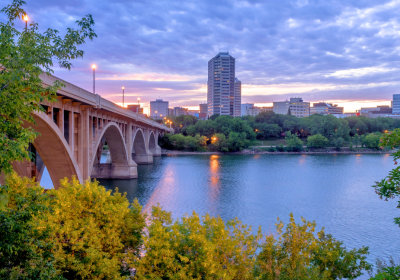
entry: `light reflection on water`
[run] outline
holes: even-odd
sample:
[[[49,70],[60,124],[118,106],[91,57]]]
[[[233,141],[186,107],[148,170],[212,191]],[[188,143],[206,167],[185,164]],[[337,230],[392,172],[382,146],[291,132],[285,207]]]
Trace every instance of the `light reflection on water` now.
[[[154,165],[138,166],[139,179],[135,180],[100,180],[103,185],[112,189],[118,187],[120,191],[126,192],[130,201],[137,197],[149,212],[152,206],[159,203],[176,218],[194,210],[200,214],[208,213],[221,216],[225,220],[237,217],[245,223],[251,225],[256,229],[260,224],[265,233],[273,232],[277,216],[287,223],[289,213],[293,212],[297,220],[302,216],[309,220],[315,220],[320,227],[324,226],[327,233],[332,233],[335,238],[343,241],[348,248],[359,247],[365,245],[370,247],[369,261],[373,262],[376,257],[385,257],[397,254],[400,243],[400,230],[393,222],[393,218],[400,215],[400,211],[396,209],[396,201],[384,202],[376,195],[371,187],[376,181],[385,177],[394,166],[391,156],[386,155],[364,155],[239,155],[197,155],[154,158]],[[358,279],[367,279],[366,276]]]

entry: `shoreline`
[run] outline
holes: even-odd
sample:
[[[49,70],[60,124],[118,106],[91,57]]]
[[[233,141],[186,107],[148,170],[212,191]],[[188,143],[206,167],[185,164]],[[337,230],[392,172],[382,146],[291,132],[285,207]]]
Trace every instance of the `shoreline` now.
[[[362,154],[392,154],[395,150],[382,151],[368,150],[367,149],[363,150],[352,151],[344,149],[340,151],[333,150],[317,150],[313,151],[291,152],[277,152],[279,151],[274,152],[262,151],[255,149],[245,149],[241,151],[237,152],[226,152],[226,153],[214,151],[202,152],[191,151],[169,150],[161,150],[161,155],[171,156],[182,155],[243,155],[260,154],[283,155],[306,155],[310,154],[315,155],[325,155],[348,154],[355,154],[353,155]]]

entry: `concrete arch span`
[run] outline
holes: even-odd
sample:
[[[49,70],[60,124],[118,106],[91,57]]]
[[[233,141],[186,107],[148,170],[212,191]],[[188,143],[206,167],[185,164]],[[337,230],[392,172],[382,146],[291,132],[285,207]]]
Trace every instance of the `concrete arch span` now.
[[[52,180],[54,188],[57,189],[60,187],[60,180],[66,178],[71,179],[74,175],[83,184],[83,177],[72,151],[59,128],[49,116],[42,112],[37,112],[32,115],[36,123],[37,124],[25,123],[23,127],[31,127],[40,134],[34,140],[33,145],[47,169]],[[28,171],[27,167],[28,161],[18,162],[13,163],[14,169],[20,176],[26,176],[31,177],[32,173]],[[43,172],[44,167],[41,165],[39,172]],[[38,174],[37,178],[39,179],[42,174]]]
[[[103,178],[126,179],[137,178],[137,164],[129,158],[127,149],[123,135],[117,123],[110,122],[102,129],[100,135],[94,140],[93,153],[91,161],[90,172],[92,178]],[[111,159],[111,163],[100,163],[101,153],[105,142],[107,142]]]
[[[138,164],[149,164],[153,163],[153,156],[151,152],[149,151],[147,142],[145,136],[145,134],[142,129],[137,129],[133,138],[132,155],[132,159]]]
[[[161,156],[161,149],[158,144],[158,137],[152,130],[150,133],[149,140],[149,144],[148,144],[150,152],[154,155],[152,156]]]

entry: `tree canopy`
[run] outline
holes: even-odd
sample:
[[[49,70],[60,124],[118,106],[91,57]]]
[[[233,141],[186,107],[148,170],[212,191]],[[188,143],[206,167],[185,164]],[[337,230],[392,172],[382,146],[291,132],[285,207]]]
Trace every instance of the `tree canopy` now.
[[[96,35],[93,29],[94,21],[91,15],[87,15],[76,22],[78,29],[68,28],[65,36],[60,36],[57,30],[49,28],[44,32],[40,33],[38,23],[30,22],[25,30],[18,30],[15,26],[16,20],[20,19],[27,14],[22,7],[26,4],[24,0],[14,0],[11,4],[1,10],[7,17],[7,22],[0,22],[0,114],[2,118],[0,125],[0,171],[8,173],[12,170],[11,161],[29,159],[30,155],[27,149],[30,142],[33,142],[37,134],[32,128],[23,127],[24,122],[34,123],[32,112],[44,110],[40,103],[53,100],[58,89],[64,86],[62,82],[58,81],[51,85],[46,86],[42,83],[41,75],[53,75],[53,61],[57,61],[60,67],[70,70],[72,66],[71,60],[83,57],[84,52],[77,47],[85,43],[86,38],[92,40]]]

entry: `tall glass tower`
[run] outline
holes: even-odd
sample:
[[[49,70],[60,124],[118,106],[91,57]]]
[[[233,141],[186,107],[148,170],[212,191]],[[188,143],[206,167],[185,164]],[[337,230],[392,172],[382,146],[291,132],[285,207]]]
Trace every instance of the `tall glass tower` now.
[[[215,114],[221,115],[240,116],[240,95],[237,88],[235,93],[235,59],[227,52],[221,52],[208,62],[208,73],[207,94],[208,116],[211,116]],[[235,108],[238,103],[239,102],[239,107]],[[235,98],[236,100],[239,98],[238,102],[235,102]]]

